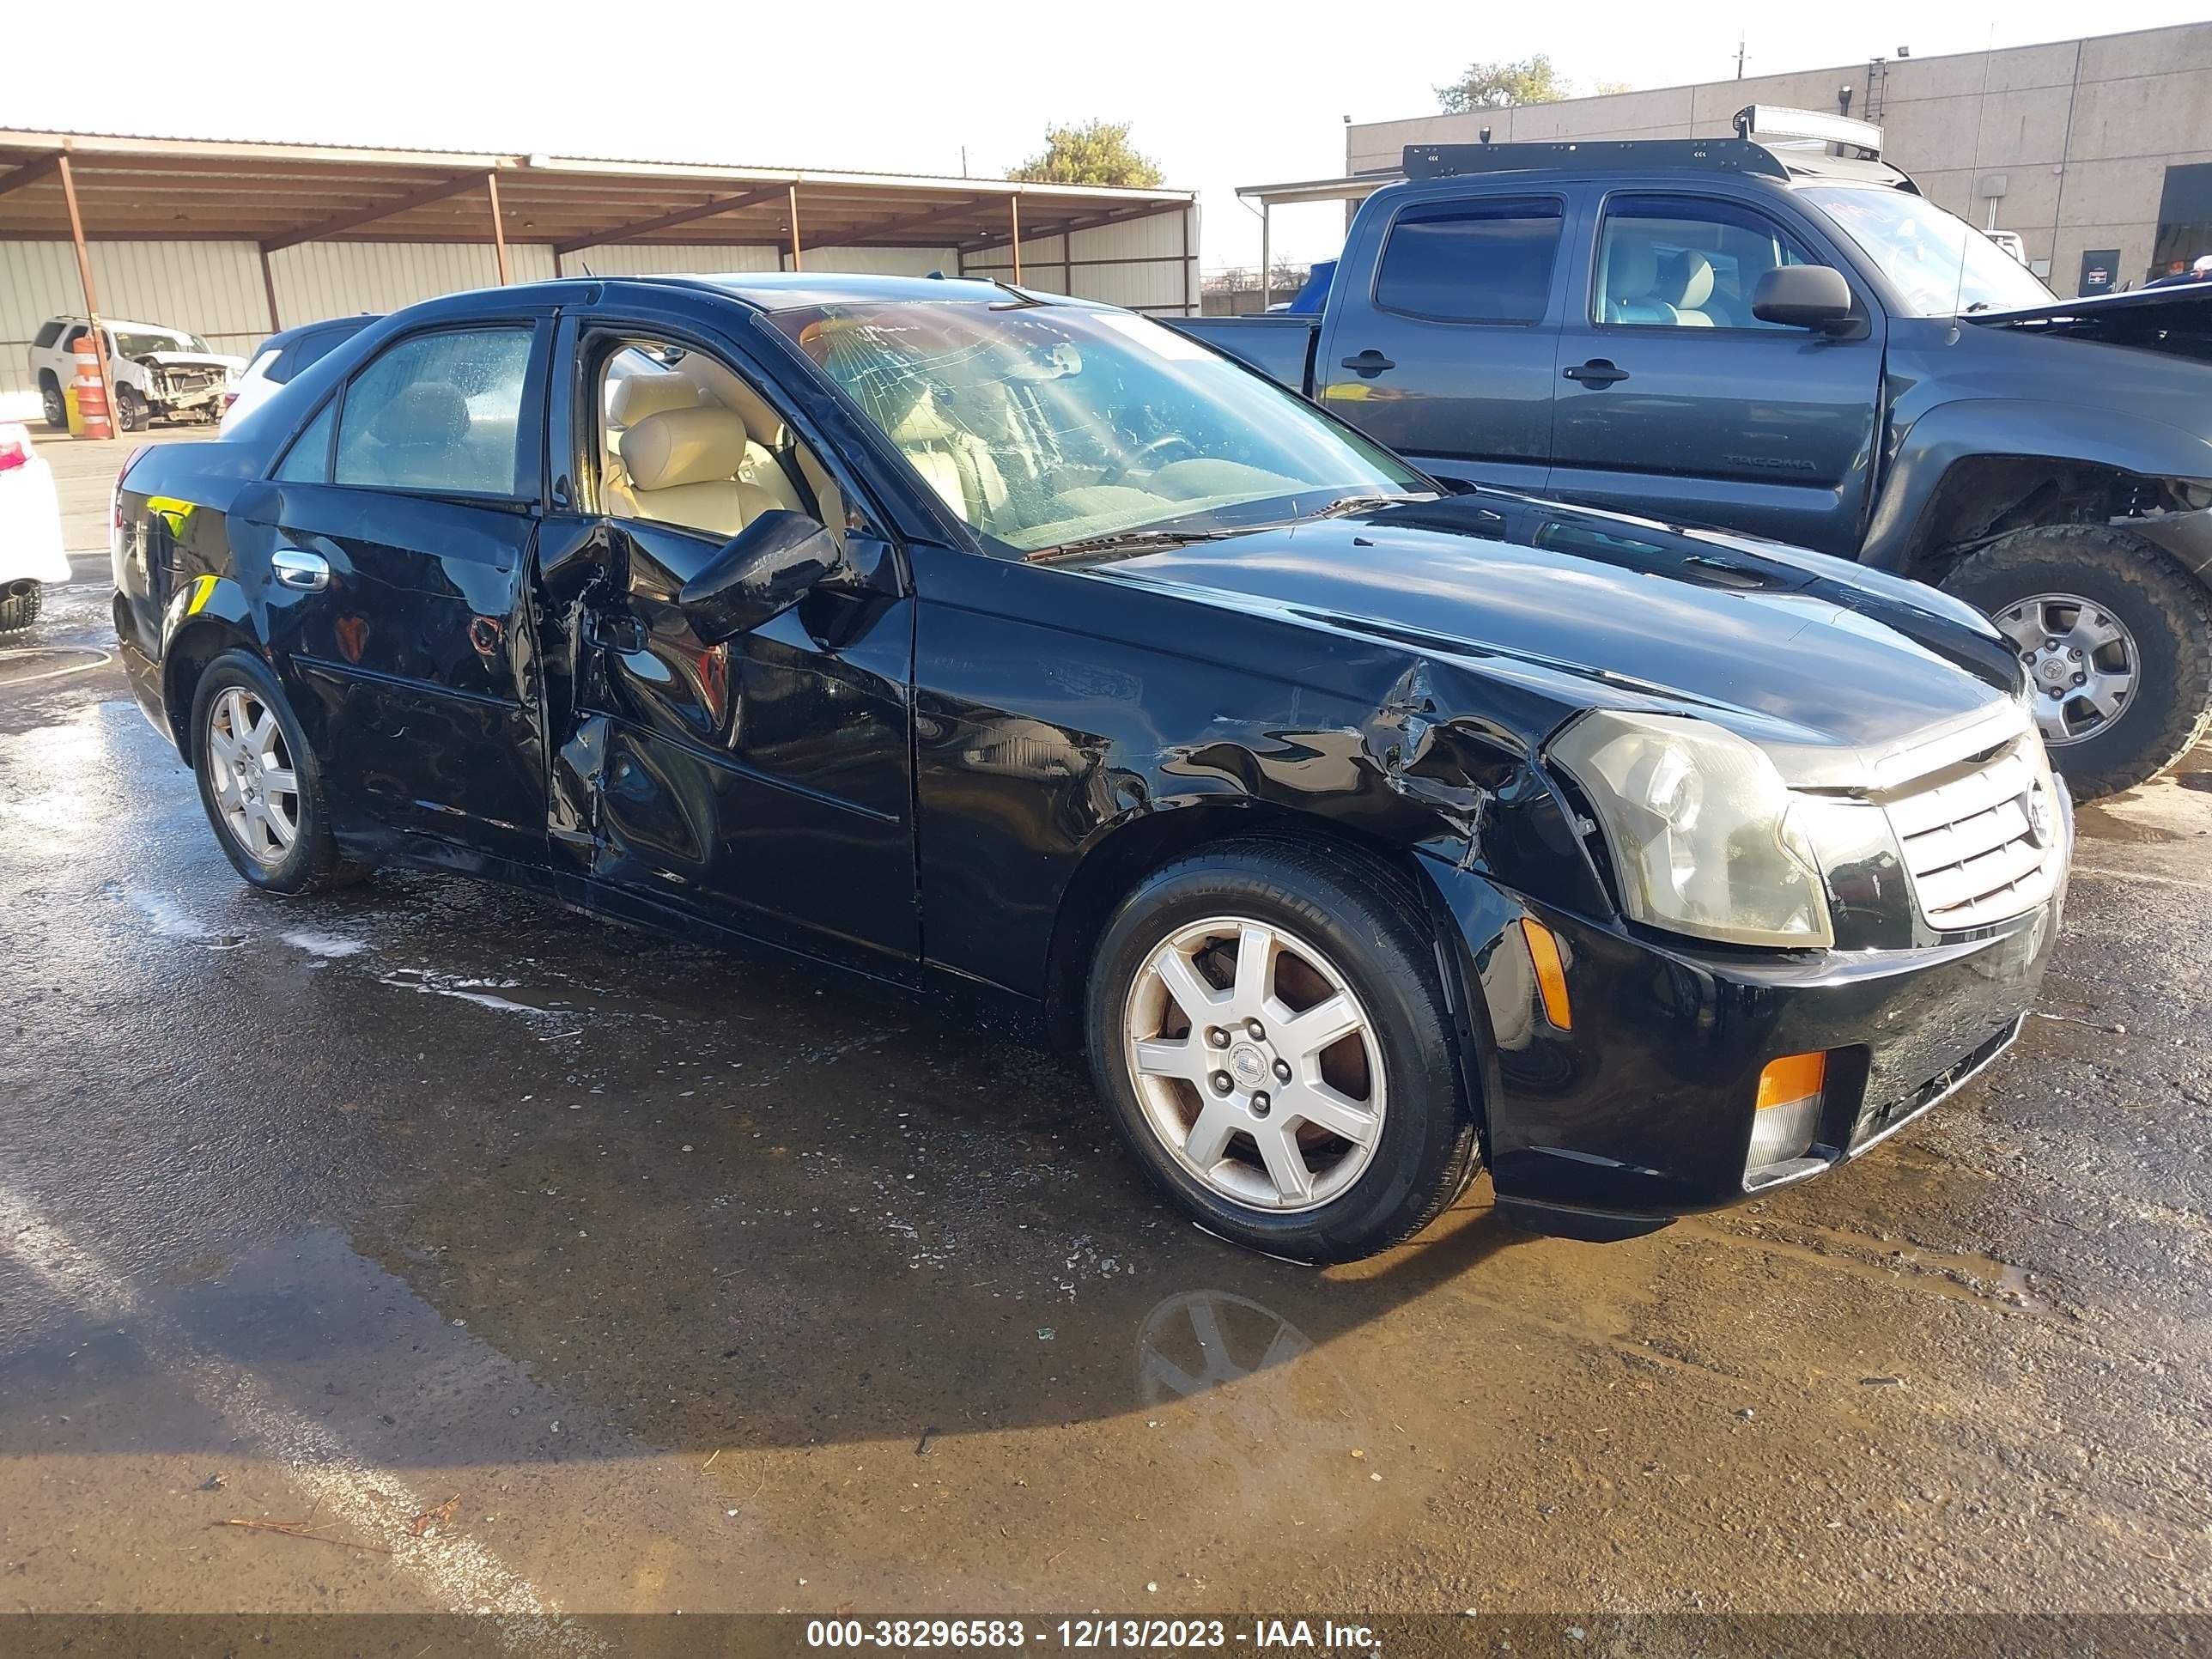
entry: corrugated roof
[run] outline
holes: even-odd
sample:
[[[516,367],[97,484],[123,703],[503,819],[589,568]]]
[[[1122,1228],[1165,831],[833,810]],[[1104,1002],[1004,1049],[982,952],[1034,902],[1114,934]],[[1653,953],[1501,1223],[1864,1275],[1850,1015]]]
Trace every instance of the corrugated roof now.
[[[89,239],[248,240],[275,248],[325,237],[379,240],[483,242],[490,240],[490,183],[495,180],[501,232],[508,241],[549,244],[565,251],[623,241],[787,245],[794,195],[803,245],[959,246],[975,251],[1006,242],[1017,214],[1025,239],[1186,209],[1190,191],[1124,190],[830,169],[799,169],[570,156],[0,130],[0,238],[67,238],[71,233],[56,157],[66,154]]]

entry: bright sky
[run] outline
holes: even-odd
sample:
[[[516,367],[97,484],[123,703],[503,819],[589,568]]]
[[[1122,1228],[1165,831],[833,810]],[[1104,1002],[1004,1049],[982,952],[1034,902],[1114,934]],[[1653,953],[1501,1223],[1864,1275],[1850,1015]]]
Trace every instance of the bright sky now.
[[[1741,26],[1752,75],[1856,63],[1906,45],[1917,57],[2075,37],[2092,15],[2072,0],[2006,0],[2002,8],[1863,0],[1845,5],[1688,9],[1592,0],[1571,7],[1484,7],[1457,0],[1399,0],[1399,3],[1109,5],[1048,0],[981,7],[836,0],[805,6],[550,0],[501,7],[390,0],[360,8],[296,0],[231,0],[179,10],[172,0],[103,0],[100,37],[158,46],[124,52],[132,71],[97,82],[120,97],[91,116],[81,75],[12,76],[0,95],[0,127],[370,144],[953,174],[997,175],[1039,148],[1046,123],[1099,116],[1133,123],[1134,143],[1161,162],[1169,185],[1202,192],[1201,263],[1207,270],[1257,262],[1258,219],[1234,197],[1237,185],[1337,175],[1344,170],[1344,124],[1434,112],[1434,88],[1468,62],[1547,53],[1577,88],[1612,80],[1650,88],[1731,75]],[[1278,254],[1299,260],[1334,254],[1341,238],[1341,208],[1309,206],[1277,214]],[[2125,23],[2141,28],[2203,19],[2207,0],[2130,0]]]

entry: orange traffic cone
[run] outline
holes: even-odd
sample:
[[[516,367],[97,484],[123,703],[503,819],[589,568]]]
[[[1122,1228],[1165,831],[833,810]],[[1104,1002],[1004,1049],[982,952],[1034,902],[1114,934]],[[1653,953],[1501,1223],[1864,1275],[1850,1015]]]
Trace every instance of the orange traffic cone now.
[[[82,436],[94,439],[112,439],[113,430],[99,360],[97,337],[89,327],[82,335],[75,349],[76,375],[74,384],[82,416]]]

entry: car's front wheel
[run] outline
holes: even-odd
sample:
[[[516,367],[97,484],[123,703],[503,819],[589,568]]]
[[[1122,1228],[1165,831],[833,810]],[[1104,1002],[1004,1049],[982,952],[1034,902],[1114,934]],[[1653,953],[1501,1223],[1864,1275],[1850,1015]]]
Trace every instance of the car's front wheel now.
[[[1086,1004],[1087,1038],[1094,1078],[1125,1142],[1157,1182],[1202,1225],[1235,1241],[1284,1256],[1317,1261],[1350,1261],[1402,1243],[1427,1225],[1468,1183],[1477,1158],[1474,1117],[1461,1090],[1448,1018],[1420,908],[1387,871],[1340,850],[1256,838],[1202,850],[1152,873],[1122,904],[1097,945]]]
[[[331,817],[319,763],[278,684],[264,664],[241,650],[216,656],[202,674],[192,702],[192,758],[204,807],[225,854],[247,883],[272,893],[295,894],[321,890],[358,880],[367,870],[342,858],[331,834]]]
[[[117,403],[118,423],[121,430],[127,433],[136,433],[145,429],[149,423],[148,408],[144,397],[134,386],[124,386],[117,389]]]

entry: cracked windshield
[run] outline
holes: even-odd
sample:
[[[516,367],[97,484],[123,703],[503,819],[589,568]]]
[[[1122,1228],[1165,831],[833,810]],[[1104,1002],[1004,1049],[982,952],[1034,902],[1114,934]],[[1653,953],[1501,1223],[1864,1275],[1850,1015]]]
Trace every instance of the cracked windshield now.
[[[1010,301],[827,306],[777,313],[775,319],[892,441],[927,484],[999,552],[1028,556],[1109,540],[1236,531],[1314,514],[1347,501],[1421,497],[1433,493],[1419,476],[1379,448],[1249,373],[1160,325],[1130,314]]]

